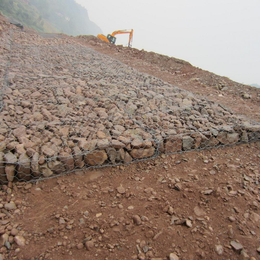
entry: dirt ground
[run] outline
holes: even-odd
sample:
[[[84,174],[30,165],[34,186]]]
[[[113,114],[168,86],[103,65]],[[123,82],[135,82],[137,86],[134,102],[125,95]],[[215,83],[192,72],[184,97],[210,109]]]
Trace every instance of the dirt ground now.
[[[217,149],[190,152],[160,157],[152,160],[121,166],[80,171],[64,176],[35,183],[17,183],[2,187],[0,201],[0,215],[1,227],[5,226],[6,233],[1,229],[0,234],[7,234],[8,238],[1,236],[0,259],[98,259],[102,260],[127,259],[151,260],[202,259],[260,259],[260,191],[259,187],[260,175],[260,142],[232,146],[227,146]],[[86,45],[100,52],[111,56],[141,71],[155,76],[174,85],[207,97],[209,99],[230,107],[233,111],[244,115],[249,119],[260,121],[260,89],[249,87],[192,66],[187,62],[156,54],[104,43],[93,37],[81,37],[71,39],[78,43]]]

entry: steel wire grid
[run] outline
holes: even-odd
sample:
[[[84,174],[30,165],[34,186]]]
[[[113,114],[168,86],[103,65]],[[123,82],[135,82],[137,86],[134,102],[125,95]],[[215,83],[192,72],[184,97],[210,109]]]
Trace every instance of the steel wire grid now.
[[[8,53],[5,58],[4,73],[4,79],[1,83],[0,114],[1,125],[0,130],[0,182],[5,183],[16,180],[23,181],[34,181],[58,176],[82,169],[120,165],[155,158],[162,153],[169,154],[182,153],[226,146],[249,142],[259,141],[260,131],[260,125],[255,122],[247,122],[242,116],[234,115],[230,109],[167,83],[153,76],[141,73],[108,56],[100,54],[86,47],[63,42],[54,45],[50,40],[40,39],[38,45],[29,42],[21,36],[22,32],[10,30]]]

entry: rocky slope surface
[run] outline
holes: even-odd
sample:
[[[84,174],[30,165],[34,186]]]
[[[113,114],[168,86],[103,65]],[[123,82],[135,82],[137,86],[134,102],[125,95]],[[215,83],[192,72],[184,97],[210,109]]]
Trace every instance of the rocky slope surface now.
[[[78,168],[106,165],[114,165],[157,156],[160,152],[171,153],[237,143],[259,140],[260,125],[251,123],[224,106],[167,83],[156,77],[141,73],[117,60],[101,54],[66,37],[57,38],[45,38],[33,32],[22,31],[18,28],[13,28],[3,24],[2,58],[4,75],[2,85],[2,110],[0,114],[1,124],[1,179],[4,183],[16,179],[27,180],[40,177],[48,177],[71,171]]]

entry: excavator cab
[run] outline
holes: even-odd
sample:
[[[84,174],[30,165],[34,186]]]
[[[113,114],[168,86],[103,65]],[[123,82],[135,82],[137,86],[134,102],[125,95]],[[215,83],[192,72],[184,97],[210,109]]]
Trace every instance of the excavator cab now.
[[[108,34],[107,36],[107,40],[108,39],[110,43],[115,44],[116,41],[116,37],[115,37],[110,34]]]

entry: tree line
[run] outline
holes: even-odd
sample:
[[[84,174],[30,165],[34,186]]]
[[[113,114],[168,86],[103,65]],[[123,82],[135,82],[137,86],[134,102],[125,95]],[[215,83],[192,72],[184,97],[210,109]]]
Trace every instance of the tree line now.
[[[96,24],[89,20],[88,14],[87,10],[78,4],[73,0],[22,0],[0,0],[0,10],[4,15],[17,21],[21,23],[25,26],[29,27],[41,32],[56,32],[63,33],[71,35],[90,34],[97,35],[95,34],[101,33],[101,30]]]

